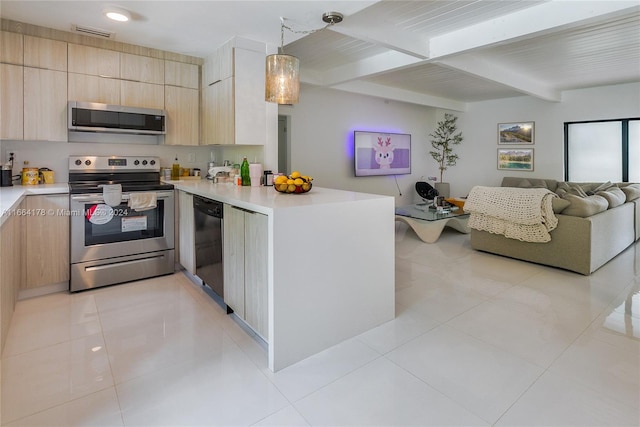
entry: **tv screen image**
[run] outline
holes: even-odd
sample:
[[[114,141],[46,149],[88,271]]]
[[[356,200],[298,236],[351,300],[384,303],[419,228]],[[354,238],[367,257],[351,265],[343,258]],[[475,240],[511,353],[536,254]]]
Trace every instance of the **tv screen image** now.
[[[362,131],[354,131],[354,152],[355,176],[367,176],[390,175],[411,174],[411,134],[385,133]]]

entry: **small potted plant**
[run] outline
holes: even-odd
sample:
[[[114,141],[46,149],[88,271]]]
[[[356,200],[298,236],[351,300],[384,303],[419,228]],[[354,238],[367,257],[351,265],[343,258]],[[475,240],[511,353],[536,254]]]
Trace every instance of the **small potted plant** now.
[[[443,173],[451,166],[455,166],[459,156],[453,152],[454,147],[463,141],[463,137],[461,132],[455,133],[457,129],[456,123],[457,117],[449,113],[445,113],[445,117],[443,121],[439,121],[435,130],[429,135],[431,138],[431,145],[434,150],[429,152],[433,159],[438,163],[438,167],[440,171],[440,182],[434,185],[440,196],[449,197],[449,183],[443,182]]]

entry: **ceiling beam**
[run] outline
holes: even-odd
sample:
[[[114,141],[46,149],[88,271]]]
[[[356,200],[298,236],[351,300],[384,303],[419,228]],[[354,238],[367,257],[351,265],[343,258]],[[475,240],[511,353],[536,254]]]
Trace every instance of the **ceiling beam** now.
[[[514,72],[509,69],[498,64],[472,54],[465,54],[467,55],[451,56],[434,62],[440,65],[470,74],[477,77],[507,86],[518,91],[547,101],[558,102],[562,101],[562,92],[545,83],[537,81],[528,76]]]
[[[395,51],[390,51],[367,58],[342,65],[328,70],[323,73],[322,81],[324,85],[331,86],[341,83],[365,77],[370,77],[379,74],[408,67],[423,61],[417,58]]]
[[[367,82],[357,81],[346,82],[332,87],[333,89],[391,100],[426,106],[445,109],[462,112],[467,110],[467,103],[420,93]]]
[[[387,24],[386,25],[382,19],[380,25],[372,25],[371,22],[361,23],[357,22],[357,15],[352,19],[346,20],[338,25],[330,27],[330,30],[350,37],[364,41],[421,59],[426,59],[430,56],[428,39],[422,39],[409,32],[401,30]]]
[[[637,0],[629,1],[588,1],[550,0],[550,1],[519,11],[431,38],[429,42],[430,59],[439,58],[466,52],[471,50],[507,42],[513,42],[567,29],[593,21],[600,20],[635,12],[640,11],[640,4]]]

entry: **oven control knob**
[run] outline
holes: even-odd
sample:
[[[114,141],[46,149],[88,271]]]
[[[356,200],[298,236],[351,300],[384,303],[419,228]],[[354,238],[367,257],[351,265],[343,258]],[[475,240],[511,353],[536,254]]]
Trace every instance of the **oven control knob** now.
[[[134,165],[139,165],[140,161],[139,160],[135,160],[134,163]]]
[[[150,163],[150,165],[155,165],[156,161],[155,163],[155,160],[151,160]]]
[[[91,160],[86,160],[85,163],[86,166],[90,166],[91,164]]]
[[[82,164],[82,161],[79,159],[78,158],[75,162],[75,166],[76,165],[78,166]]]
[[[142,163],[143,165],[147,165],[148,161],[147,163],[147,160],[143,160]]]

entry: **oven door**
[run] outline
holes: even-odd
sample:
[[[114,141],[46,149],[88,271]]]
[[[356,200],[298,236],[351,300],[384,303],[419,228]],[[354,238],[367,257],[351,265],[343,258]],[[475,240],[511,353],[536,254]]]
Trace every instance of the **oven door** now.
[[[174,191],[158,191],[157,196],[157,204],[155,208],[143,211],[136,211],[128,207],[129,193],[122,193],[122,202],[119,206],[111,207],[105,204],[101,194],[70,195],[71,223],[71,263],[75,263],[165,250],[174,248]]]

